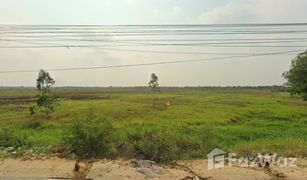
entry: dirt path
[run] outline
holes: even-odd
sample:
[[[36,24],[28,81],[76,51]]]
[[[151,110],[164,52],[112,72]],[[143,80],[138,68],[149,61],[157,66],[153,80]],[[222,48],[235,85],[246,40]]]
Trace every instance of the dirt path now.
[[[39,180],[47,179],[51,180],[62,179],[83,179],[106,180],[141,180],[146,179],[181,180],[203,180],[207,179],[230,180],[234,179],[257,180],[274,179],[307,180],[307,160],[299,160],[296,167],[288,167],[284,168],[280,167],[271,167],[267,169],[258,167],[254,168],[245,168],[234,166],[211,170],[208,170],[208,164],[207,160],[180,161],[161,165],[155,163],[151,161],[141,160],[124,160],[120,159],[116,160],[105,160],[81,162],[76,163],[76,160],[71,160],[56,158],[45,158],[41,159],[4,159],[0,160],[0,180],[28,180],[32,179]]]

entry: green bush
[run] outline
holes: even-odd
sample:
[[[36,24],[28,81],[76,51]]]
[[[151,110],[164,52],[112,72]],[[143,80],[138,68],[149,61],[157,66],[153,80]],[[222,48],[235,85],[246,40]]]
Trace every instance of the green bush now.
[[[63,139],[67,147],[68,145],[68,150],[76,155],[80,158],[102,157],[106,157],[110,156],[111,152],[111,144],[112,134],[113,130],[112,125],[109,121],[101,119],[95,119],[90,120],[86,118],[82,120],[76,121],[68,131],[67,136]]]
[[[163,133],[159,130],[152,130],[145,132],[145,133],[142,139],[140,141],[137,137],[134,146],[136,155],[144,159],[151,160],[157,162],[166,162],[170,161],[174,159],[175,145],[173,138],[167,133]]]
[[[26,143],[25,139],[27,138],[25,137],[21,137],[17,135],[16,135],[15,131],[12,130],[8,128],[3,128],[1,129],[0,130],[0,147],[20,147],[25,145]]]
[[[37,120],[29,120],[31,121],[27,121],[24,125],[25,128],[36,129],[43,129],[43,126],[41,121]]]

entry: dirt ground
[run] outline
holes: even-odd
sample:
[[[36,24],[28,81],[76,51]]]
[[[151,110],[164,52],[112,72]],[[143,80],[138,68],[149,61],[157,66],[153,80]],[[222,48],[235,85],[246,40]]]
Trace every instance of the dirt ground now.
[[[68,179],[83,179],[106,180],[141,180],[146,179],[181,180],[202,180],[206,179],[227,180],[236,180],[240,179],[249,180],[283,179],[296,180],[307,180],[307,159],[301,159],[296,162],[296,167],[288,167],[272,166],[268,168],[259,167],[249,168],[245,168],[237,166],[219,168],[219,169],[208,170],[208,160],[179,161],[166,164],[157,164],[151,161],[141,160],[125,160],[121,159],[113,160],[104,160],[80,162],[76,163],[76,160],[72,160],[56,158],[37,158],[33,159],[29,158],[25,158],[21,159],[0,159],[0,180],[39,180],[47,179],[51,180]]]

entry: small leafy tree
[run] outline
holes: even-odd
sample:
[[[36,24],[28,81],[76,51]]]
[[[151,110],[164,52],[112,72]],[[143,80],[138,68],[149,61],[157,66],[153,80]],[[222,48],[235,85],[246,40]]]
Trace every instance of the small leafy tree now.
[[[149,86],[153,95],[153,108],[155,108],[157,99],[157,93],[161,91],[160,90],[158,80],[158,76],[154,73],[152,73],[151,76],[150,81],[148,83]]]
[[[55,81],[50,75],[48,72],[42,69],[39,72],[38,79],[37,77],[36,83],[36,87],[38,92],[37,97],[37,102],[36,100],[37,106],[34,106],[30,107],[30,111],[32,115],[37,111],[41,112],[47,115],[54,111],[55,107],[59,104],[56,101],[56,99],[53,91],[52,89],[53,85],[54,87]]]
[[[283,73],[283,77],[288,81],[286,84],[287,87],[290,92],[291,95],[299,94],[304,100],[307,100],[307,51],[306,51],[302,53],[301,53],[294,59],[292,61],[290,69],[287,72]]]

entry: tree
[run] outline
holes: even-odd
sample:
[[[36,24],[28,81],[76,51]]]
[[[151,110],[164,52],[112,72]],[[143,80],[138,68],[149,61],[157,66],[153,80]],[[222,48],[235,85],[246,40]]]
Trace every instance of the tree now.
[[[294,59],[292,61],[289,71],[283,73],[283,76],[287,81],[286,85],[291,95],[295,95],[295,94],[299,95],[305,100],[307,100],[307,51],[301,53]]]
[[[38,79],[37,77],[36,83],[36,87],[38,92],[37,97],[37,102],[36,100],[37,105],[36,107],[34,106],[30,107],[30,110],[31,114],[35,114],[36,110],[43,113],[47,115],[52,112],[54,112],[55,107],[58,105],[53,91],[52,89],[53,85],[54,87],[55,81],[50,75],[48,72],[42,69],[39,72]]]
[[[151,76],[150,80],[148,84],[152,92],[152,93],[156,93],[159,92],[158,76],[154,73],[152,73]]]
[[[148,83],[149,86],[153,95],[153,108],[155,108],[157,99],[156,95],[159,91],[160,93],[160,90],[158,82],[158,76],[154,73],[152,73],[151,76],[150,81]]]

